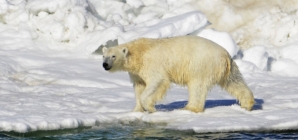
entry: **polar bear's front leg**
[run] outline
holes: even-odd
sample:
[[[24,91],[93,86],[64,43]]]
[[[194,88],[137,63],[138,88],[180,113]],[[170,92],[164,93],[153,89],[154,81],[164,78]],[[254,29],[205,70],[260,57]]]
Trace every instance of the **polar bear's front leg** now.
[[[136,100],[136,105],[133,111],[134,112],[144,112],[144,110],[141,103],[141,95],[145,88],[145,85],[137,83],[134,83],[134,87]]]
[[[145,88],[145,84],[142,78],[139,76],[135,74],[129,73],[130,78],[133,84],[134,90],[135,91],[136,105],[134,109],[133,108],[133,112],[144,112],[144,110],[141,103],[141,95],[143,92]]]
[[[155,91],[158,85],[156,84],[148,84],[145,89],[141,95],[141,102],[142,106],[145,110],[150,112],[154,112],[156,111],[155,106],[154,108],[155,103],[151,98]]]
[[[159,91],[160,85],[161,83],[162,85],[162,80],[155,79],[151,79],[146,81],[146,86],[142,94],[141,95],[141,103],[143,108],[147,111],[151,112],[155,112],[156,110],[154,104],[155,106],[156,99],[154,98],[156,94],[157,91]]]

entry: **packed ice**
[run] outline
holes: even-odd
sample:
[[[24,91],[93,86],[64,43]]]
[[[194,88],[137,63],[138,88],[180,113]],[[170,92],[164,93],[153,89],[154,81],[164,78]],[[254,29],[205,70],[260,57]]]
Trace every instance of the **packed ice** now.
[[[100,126],[104,124],[128,124],[138,122],[154,123],[168,129],[187,130],[192,130],[198,133],[212,132],[283,130],[298,129],[298,54],[298,2],[294,0],[281,1],[283,0],[261,1],[256,0],[238,1],[200,0],[62,0],[58,1],[38,0],[0,0],[0,131],[5,132],[13,131],[21,133],[43,130],[57,130],[71,128]],[[175,85],[169,90],[165,99],[156,105],[157,112],[153,113],[132,112],[135,102],[134,90],[126,73],[108,73],[102,67],[102,57],[99,50],[103,46],[111,46],[128,42],[141,37],[156,38],[163,38],[184,35],[194,35],[203,37],[218,43],[227,50],[239,67],[249,87],[254,93],[256,103],[251,112],[241,108],[236,100],[226,92],[217,87],[211,90],[207,98],[204,113],[194,113],[180,109],[187,103],[188,97],[186,88]]]

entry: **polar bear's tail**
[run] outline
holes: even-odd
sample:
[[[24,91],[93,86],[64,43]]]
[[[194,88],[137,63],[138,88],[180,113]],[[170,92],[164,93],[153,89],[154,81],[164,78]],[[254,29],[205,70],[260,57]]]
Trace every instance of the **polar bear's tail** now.
[[[226,72],[224,78],[221,80],[220,85],[221,87],[227,91],[239,101],[241,105],[241,107],[246,109],[247,110],[251,110],[254,104],[255,103],[253,94],[246,84],[235,62],[231,59],[228,61],[230,62],[226,62],[227,64]]]

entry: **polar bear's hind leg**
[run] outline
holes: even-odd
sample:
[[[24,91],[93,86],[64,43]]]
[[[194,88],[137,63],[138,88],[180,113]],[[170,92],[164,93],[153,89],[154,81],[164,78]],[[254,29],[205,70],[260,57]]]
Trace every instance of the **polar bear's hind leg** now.
[[[235,62],[233,60],[232,62],[231,69],[230,73],[231,72],[228,76],[227,79],[223,79],[223,80],[220,84],[220,86],[228,92],[237,99],[240,103],[242,108],[246,108],[245,109],[250,111],[255,103],[253,94],[246,84]]]

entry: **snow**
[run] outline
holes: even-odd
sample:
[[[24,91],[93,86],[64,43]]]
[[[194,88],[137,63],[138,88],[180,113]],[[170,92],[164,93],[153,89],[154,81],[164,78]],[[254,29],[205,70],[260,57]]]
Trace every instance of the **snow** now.
[[[256,46],[251,48],[250,48],[244,52],[242,60],[244,60],[250,62],[254,64],[259,68],[262,70],[267,70],[268,64],[267,65],[268,61],[268,53],[266,51],[265,47],[261,46]]]
[[[22,133],[41,130],[59,130],[68,128],[89,127],[118,124],[136,124],[140,122],[153,123],[163,128],[182,130],[192,130],[198,133],[212,132],[283,130],[298,129],[298,90],[297,86],[298,80],[298,54],[297,25],[297,2],[290,0],[281,4],[275,1],[267,4],[249,1],[236,3],[223,1],[197,0],[161,0],[126,0],[126,3],[119,0],[69,0],[57,1],[35,0],[0,0],[0,131],[12,131]],[[159,38],[177,36],[182,35],[198,35],[209,39],[223,46],[235,60],[249,87],[253,92],[257,103],[251,112],[242,109],[236,100],[226,92],[217,87],[211,90],[207,98],[205,111],[201,113],[195,113],[180,109],[187,103],[187,90],[183,87],[175,85],[168,91],[167,97],[156,105],[158,111],[154,113],[131,112],[134,107],[135,99],[132,86],[126,73],[107,73],[102,67],[102,56],[94,53],[100,46],[114,44],[108,42],[114,41],[120,44],[142,37]],[[252,7],[249,11],[245,6]]]
[[[194,11],[196,12],[190,12],[174,17],[164,19],[157,23],[151,26],[149,25],[150,26],[141,27],[129,30],[126,31],[124,35],[121,36],[119,41],[121,44],[124,43],[131,41],[137,38],[143,37],[152,38],[161,38],[177,36],[186,35],[191,33],[196,30],[199,30],[207,25],[208,25],[207,19],[206,18],[202,13],[198,12]],[[146,23],[142,23],[145,24],[146,26]]]
[[[218,44],[227,50],[232,58],[233,57],[237,54],[238,50],[238,47],[233,39],[228,33],[224,32],[214,31],[216,30],[210,29],[202,29],[204,30],[197,32],[199,33],[193,33],[193,35],[199,36],[205,38],[206,38]]]

